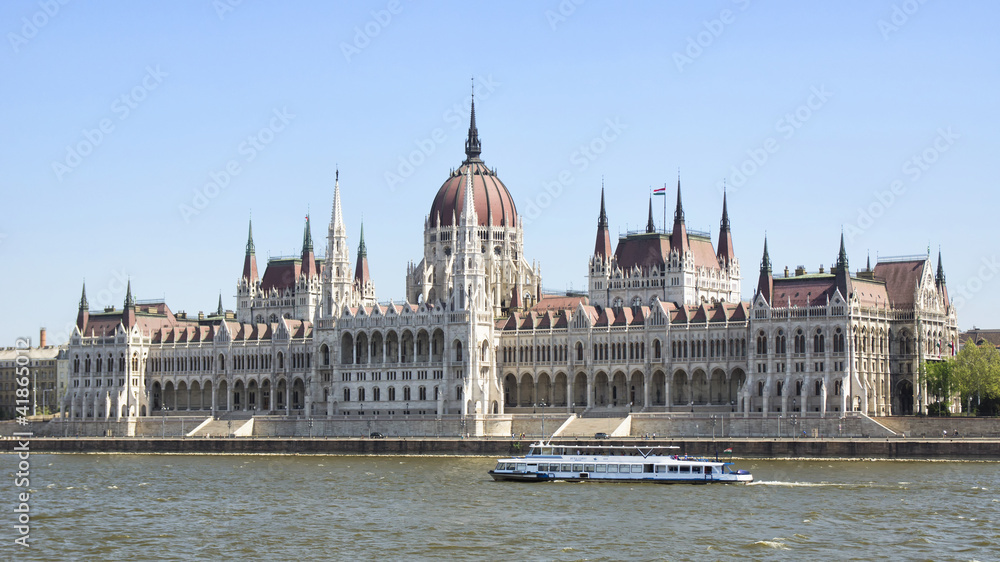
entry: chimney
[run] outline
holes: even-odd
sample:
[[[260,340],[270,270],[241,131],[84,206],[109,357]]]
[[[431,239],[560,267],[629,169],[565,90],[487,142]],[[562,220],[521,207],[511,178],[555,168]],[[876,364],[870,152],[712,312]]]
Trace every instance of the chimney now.
[[[39,336],[39,347],[42,348],[46,347],[47,343],[46,332],[46,328],[41,326]]]
[[[785,266],[784,271],[784,277],[787,278],[789,277],[789,270],[788,266]]]
[[[819,266],[819,273],[824,273],[824,267],[821,263]]]
[[[795,269],[795,276],[800,276],[805,275],[806,271],[804,266],[802,265],[797,265]]]

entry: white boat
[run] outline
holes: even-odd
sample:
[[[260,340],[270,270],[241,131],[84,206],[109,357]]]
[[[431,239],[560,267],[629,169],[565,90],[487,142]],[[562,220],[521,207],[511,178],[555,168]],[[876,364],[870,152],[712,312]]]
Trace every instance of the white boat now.
[[[702,484],[713,483],[747,483],[753,480],[752,474],[745,470],[733,470],[731,462],[679,456],[671,452],[679,447],[668,446],[578,446],[551,444],[539,442],[531,445],[526,456],[499,459],[495,468],[488,473],[496,481],[537,482],[556,481],[641,482]]]

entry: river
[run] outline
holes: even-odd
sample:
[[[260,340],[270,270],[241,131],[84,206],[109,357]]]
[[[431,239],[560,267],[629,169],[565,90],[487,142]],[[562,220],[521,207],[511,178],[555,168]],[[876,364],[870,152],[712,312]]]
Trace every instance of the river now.
[[[490,458],[213,455],[30,455],[30,549],[13,544],[17,493],[29,488],[15,488],[16,457],[0,455],[8,476],[1,485],[5,539],[0,554],[9,560],[218,560],[227,559],[320,560],[713,560],[740,557],[775,560],[828,559],[867,559],[987,560],[1000,558],[1000,464],[979,462],[737,461],[737,467],[751,469],[757,481],[750,485],[685,485],[565,483],[527,484],[493,482],[485,472],[495,464]]]

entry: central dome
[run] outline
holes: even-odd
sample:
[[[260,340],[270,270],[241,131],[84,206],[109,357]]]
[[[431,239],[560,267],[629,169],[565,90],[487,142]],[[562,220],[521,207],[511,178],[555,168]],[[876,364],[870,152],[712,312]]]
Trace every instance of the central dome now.
[[[508,190],[492,170],[488,169],[483,162],[476,159],[476,161],[467,161],[450,175],[438,191],[430,211],[430,223],[431,227],[452,226],[464,207],[465,199],[466,172],[471,167],[474,204],[479,226],[494,226],[515,227],[517,223],[516,207]]]
[[[471,107],[470,127],[466,145],[466,159],[460,167],[452,172],[450,176],[442,185],[434,199],[430,212],[429,223],[431,227],[453,226],[464,208],[466,177],[467,171],[471,170],[474,204],[479,226],[517,227],[517,212],[511,195],[494,171],[489,169],[480,158],[481,147],[476,126],[474,98]]]

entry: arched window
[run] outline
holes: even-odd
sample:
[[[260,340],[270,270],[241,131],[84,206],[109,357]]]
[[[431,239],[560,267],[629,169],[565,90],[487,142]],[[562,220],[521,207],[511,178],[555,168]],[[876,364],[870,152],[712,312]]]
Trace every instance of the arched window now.
[[[350,401],[351,392],[349,388],[344,388],[343,391],[343,399],[346,403]]]
[[[661,344],[660,340],[656,339],[653,343],[654,359],[661,359]]]
[[[577,361],[584,361],[584,347],[582,343],[583,342],[577,342],[576,347]]]
[[[364,402],[366,398],[365,394],[365,390],[363,387],[358,389],[358,401],[360,402]]]
[[[460,340],[455,340],[454,344],[455,356],[455,361],[463,361],[463,355],[462,344]]]

